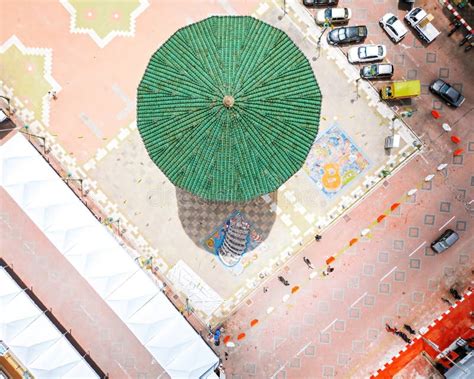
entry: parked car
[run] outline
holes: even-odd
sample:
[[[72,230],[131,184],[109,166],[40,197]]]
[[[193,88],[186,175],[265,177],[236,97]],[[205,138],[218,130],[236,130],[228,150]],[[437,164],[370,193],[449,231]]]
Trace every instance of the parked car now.
[[[303,4],[308,7],[327,6],[337,6],[339,0],[303,0]]]
[[[420,38],[428,44],[434,41],[440,33],[429,20],[431,19],[428,15],[422,8],[416,7],[407,13],[404,18],[414,29]]]
[[[343,27],[335,28],[331,31],[328,34],[327,40],[329,44],[333,45],[337,45],[341,44],[354,42],[359,43],[363,42],[367,36],[367,26],[347,26]]]
[[[431,243],[431,249],[436,253],[441,253],[445,251],[450,247],[454,245],[459,239],[459,235],[454,231],[452,229],[448,229],[442,233],[441,236]]]
[[[351,48],[348,52],[348,59],[350,63],[368,62],[382,60],[385,58],[387,51],[385,45],[370,45],[369,44],[365,45],[358,46]]]
[[[405,36],[408,32],[408,30],[405,26],[395,15],[391,13],[387,13],[379,20],[379,24],[382,28],[388,35],[393,42],[396,43],[400,42]]]
[[[380,63],[361,67],[360,74],[361,78],[366,79],[389,79],[393,76],[394,70],[394,65],[387,63]]]
[[[436,79],[433,83],[432,82],[429,88],[431,92],[439,96],[450,105],[455,107],[459,107],[466,100],[462,94],[449,84],[440,79]]]
[[[328,8],[323,10],[318,11],[315,18],[316,23],[321,25],[327,22],[333,25],[346,23],[351,19],[352,13],[349,8]]]

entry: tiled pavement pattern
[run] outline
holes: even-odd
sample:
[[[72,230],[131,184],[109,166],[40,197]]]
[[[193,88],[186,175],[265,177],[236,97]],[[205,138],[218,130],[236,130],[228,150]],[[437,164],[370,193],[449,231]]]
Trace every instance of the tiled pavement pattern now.
[[[304,251],[288,268],[286,276],[292,284],[297,284],[309,273],[301,258],[307,255],[318,268],[329,255],[358,233],[392,203],[427,175],[436,171],[437,165],[443,162],[450,163],[448,170],[438,175],[432,183],[427,183],[393,214],[376,227],[368,242],[357,244],[335,263],[335,272],[327,279],[315,279],[284,305],[281,300],[285,290],[277,281],[270,283],[267,294],[259,293],[252,299],[252,307],[242,307],[228,323],[228,332],[247,329],[248,335],[231,354],[226,366],[232,377],[251,377],[238,368],[242,362],[256,364],[256,377],[340,377],[365,378],[402,347],[402,341],[386,333],[384,327],[386,321],[398,325],[408,322],[416,328],[427,324],[446,307],[440,300],[441,296],[449,297],[448,290],[453,284],[462,290],[472,279],[472,224],[474,187],[472,171],[474,156],[469,148],[474,146],[473,119],[473,86],[464,85],[463,90],[467,100],[459,110],[448,109],[427,91],[429,83],[440,75],[449,75],[448,80],[454,84],[466,81],[474,63],[457,46],[462,33],[458,33],[450,39],[446,35],[449,22],[435,1],[420,1],[416,3],[435,15],[434,24],[444,33],[426,49],[416,38],[411,30],[403,42],[397,46],[391,43],[376,22],[368,23],[369,35],[368,42],[383,42],[388,46],[389,58],[396,66],[396,80],[412,75],[422,81],[423,95],[409,106],[417,110],[408,121],[424,141],[423,156],[410,163],[397,175],[388,179],[388,185],[378,190],[324,235],[323,241]],[[369,1],[358,1],[352,24],[367,23],[366,14],[374,21],[389,11],[404,15],[396,9],[396,2]],[[460,242],[444,255],[434,255],[428,244],[440,233],[439,228],[447,223],[461,234]],[[462,146],[466,152],[462,158],[452,158],[453,145],[441,128],[442,121],[456,127],[455,132],[463,141]],[[260,317],[269,306],[275,306],[275,312],[253,330],[248,330],[247,320]],[[304,328],[303,337],[296,343],[291,339],[290,326]],[[335,320],[346,320],[346,330],[342,336],[334,330]],[[433,105],[439,106],[443,118],[436,121],[429,115]],[[344,291],[344,302],[336,301],[332,298],[334,290]],[[341,0],[340,6],[356,7],[355,2]],[[298,369],[290,366],[295,356],[300,359]],[[305,346],[311,346],[316,356],[306,355]],[[403,104],[394,104],[399,110],[403,110]],[[307,319],[313,320],[312,325],[304,324]],[[280,341],[277,349],[274,345],[275,340]]]

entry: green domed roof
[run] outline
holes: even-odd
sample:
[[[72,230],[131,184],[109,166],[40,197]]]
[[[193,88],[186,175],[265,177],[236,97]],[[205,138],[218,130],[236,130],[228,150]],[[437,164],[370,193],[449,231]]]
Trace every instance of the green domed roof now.
[[[317,134],[321,107],[321,94],[308,60],[284,32],[252,17],[214,16],[178,30],[152,57],[138,88],[138,128],[150,157],[175,185],[208,200],[227,201],[245,201],[275,190],[301,168]]]

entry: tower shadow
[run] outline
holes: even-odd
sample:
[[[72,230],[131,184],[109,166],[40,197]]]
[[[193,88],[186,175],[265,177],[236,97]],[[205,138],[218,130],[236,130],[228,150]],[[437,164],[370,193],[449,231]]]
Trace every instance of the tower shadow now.
[[[271,208],[276,206],[277,196],[276,192],[267,195],[266,199],[259,197],[247,202],[221,202],[207,201],[184,190],[176,188],[176,194],[178,209],[178,216],[185,232],[198,248],[205,250],[210,253],[214,253],[212,247],[207,242],[230,218],[238,213],[242,216],[244,220],[250,224],[251,236],[251,243],[249,243],[247,252],[251,251],[267,238],[273,226],[276,219],[276,214]]]

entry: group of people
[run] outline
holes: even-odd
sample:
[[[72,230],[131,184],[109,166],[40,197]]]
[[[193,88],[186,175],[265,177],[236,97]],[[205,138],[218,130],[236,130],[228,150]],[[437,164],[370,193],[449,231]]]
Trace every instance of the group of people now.
[[[395,327],[391,327],[387,322],[386,324],[386,331],[390,333],[392,333],[398,336],[407,343],[411,343],[411,339],[409,338],[407,334],[399,330]],[[404,328],[412,335],[416,335],[416,332],[410,325],[406,324],[404,324]]]

